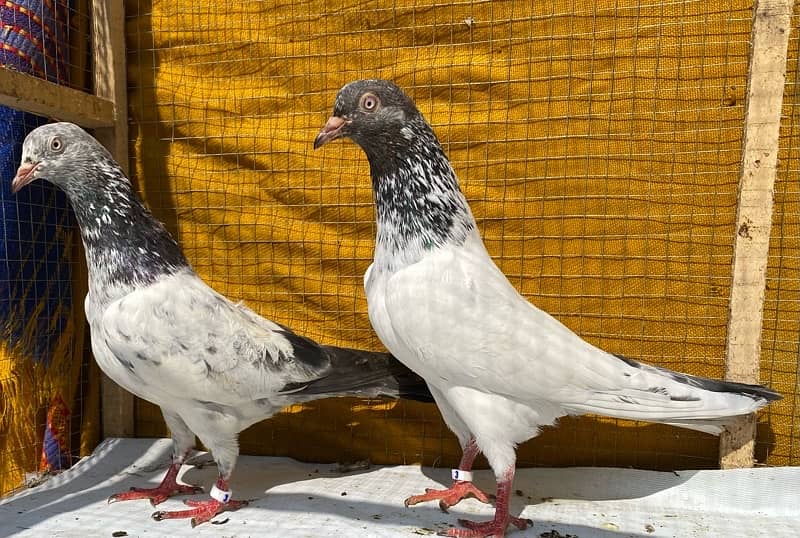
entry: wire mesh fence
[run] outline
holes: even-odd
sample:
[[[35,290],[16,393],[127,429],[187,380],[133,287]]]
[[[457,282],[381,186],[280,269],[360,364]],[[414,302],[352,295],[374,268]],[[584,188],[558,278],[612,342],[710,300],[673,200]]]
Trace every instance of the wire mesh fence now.
[[[392,78],[410,94],[435,129],[458,174],[489,251],[519,291],[589,341],[614,353],[698,375],[721,377],[723,373],[753,14],[752,3],[660,0],[526,3],[508,1],[276,2],[252,0],[232,3],[132,1],[125,2],[132,178],[150,207],[182,244],[192,265],[215,289],[298,332],[325,343],[375,349],[381,347],[367,319],[362,277],[371,260],[375,230],[368,167],[355,144],[337,144],[315,153],[310,144],[331,111],[334,95],[344,83],[359,78]],[[32,471],[56,469],[91,449],[98,436],[99,375],[86,350],[81,305],[86,286],[69,211],[61,193],[41,182],[14,198],[3,188],[5,271],[0,282],[6,318],[0,360],[0,391],[2,395],[0,491],[9,491]],[[457,464],[461,449],[432,404],[330,400],[295,406],[241,435],[242,452],[320,461],[369,459],[376,463]],[[798,207],[797,8],[792,23],[762,340],[761,380],[786,396],[760,416],[756,450],[759,464],[800,464],[798,413]],[[590,417],[568,418],[519,449],[519,465],[607,465],[662,469],[716,467],[718,439],[688,430]],[[92,87],[90,1],[45,3],[8,2],[1,8],[4,65],[83,91]],[[11,110],[0,163],[9,178],[18,163],[21,136],[43,120]],[[156,406],[136,400],[136,435],[167,434]]]
[[[769,254],[762,340],[761,379],[783,394],[785,399],[765,411],[765,422],[761,426],[756,447],[759,458],[772,465],[798,465],[800,461],[800,342],[800,290],[798,286],[800,245],[800,185],[797,180],[800,169],[800,84],[798,62],[800,58],[800,38],[796,31],[800,17],[800,6],[795,4],[792,22],[794,32],[790,34],[786,81],[782,113],[779,160],[775,190],[775,204]]]
[[[740,169],[752,12],[751,2],[713,5],[703,1],[558,2],[538,3],[471,1],[442,3],[417,1],[305,3],[241,2],[220,14],[214,3],[128,2],[129,81],[135,177],[148,202],[179,238],[198,272],[223,294],[243,300],[264,315],[324,342],[374,349],[380,346],[369,326],[361,278],[370,261],[374,230],[368,168],[356,146],[342,144],[314,154],[310,143],[329,113],[338,87],[355,78],[391,78],[405,88],[434,127],[458,172],[490,252],[518,290],[590,341],[612,352],[695,374],[722,377],[737,191]],[[432,407],[405,403],[368,406],[350,401],[328,401],[293,409],[244,433],[241,446],[247,452],[315,459],[370,457],[377,462],[419,461],[450,466],[461,452]],[[519,450],[521,465],[598,464],[657,468],[714,467],[719,447],[714,437],[666,427],[587,418],[566,420]],[[796,384],[782,383],[786,400],[761,420],[759,461],[775,464],[799,461],[787,444],[798,435],[784,428],[796,399]],[[163,424],[152,405],[137,403],[138,434],[164,434]],[[762,379],[769,383],[779,370],[774,359],[764,359]],[[796,358],[785,357],[781,372],[796,366]],[[784,187],[792,190],[792,173],[786,170]]]
[[[77,253],[72,217],[65,196],[53,186],[41,182],[13,196],[9,190],[10,180],[20,162],[22,141],[27,133],[48,119],[7,107],[0,107],[0,167],[4,183],[1,190],[3,218],[0,225],[3,262],[0,266],[0,317],[2,324],[0,353],[0,495],[10,491],[44,473],[66,468],[97,442],[98,429],[89,425],[98,408],[97,383],[91,379],[89,361],[83,350],[82,284],[75,285],[74,275]],[[90,47],[88,2],[42,1],[6,1],[0,7],[0,63],[3,69],[25,73],[64,86],[84,90],[92,83],[88,64]]]

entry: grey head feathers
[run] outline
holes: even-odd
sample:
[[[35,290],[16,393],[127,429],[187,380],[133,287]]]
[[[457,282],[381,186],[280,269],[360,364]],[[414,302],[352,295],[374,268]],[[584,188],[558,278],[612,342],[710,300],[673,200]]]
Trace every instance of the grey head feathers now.
[[[359,80],[344,86],[337,95],[332,116],[315,141],[317,148],[332,140],[344,137],[350,138],[362,148],[369,161],[377,212],[378,235],[375,260],[377,264],[385,263],[403,265],[414,262],[427,251],[450,243],[461,244],[476,226],[453,169],[432,129],[408,96],[392,82],[381,80]]]
[[[42,126],[32,131],[23,143],[22,163],[12,186],[15,191],[34,180],[44,179],[61,188],[67,195],[78,221],[90,271],[90,288],[108,290],[151,283],[164,274],[171,274],[189,266],[180,248],[161,223],[148,210],[117,163],[103,146],[81,128],[71,123],[55,123]]]

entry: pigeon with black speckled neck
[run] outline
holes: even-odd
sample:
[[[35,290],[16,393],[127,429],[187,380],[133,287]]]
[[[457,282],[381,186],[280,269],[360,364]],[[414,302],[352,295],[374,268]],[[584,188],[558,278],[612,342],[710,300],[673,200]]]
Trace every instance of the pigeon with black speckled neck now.
[[[450,528],[445,535],[460,537],[503,536],[509,523],[524,530],[531,522],[509,515],[509,499],[515,468],[515,445],[536,436],[542,426],[554,424],[560,416],[592,413],[620,418],[658,422],[719,434],[727,418],[751,413],[781,396],[761,386],[731,383],[691,376],[617,357],[589,344],[557,320],[530,303],[515,290],[487,253],[454,171],[432,129],[408,96],[391,81],[363,80],[344,85],[336,97],[333,114],[314,141],[315,148],[343,136],[351,139],[363,149],[369,162],[377,216],[377,236],[373,262],[364,277],[371,323],[384,344],[397,358],[426,379],[445,420],[465,449],[459,468],[453,470],[453,486],[408,498],[406,504],[438,499],[443,509],[470,495],[488,503],[488,497],[470,482],[470,469],[479,450],[484,453],[497,478],[497,500],[494,520],[478,523],[461,520],[466,529]]]
[[[189,501],[190,510],[153,513],[155,519],[191,517],[193,526],[209,520],[219,513],[240,508],[246,501],[232,499],[228,483],[238,455],[238,432],[292,404],[331,396],[400,397],[431,401],[425,382],[388,354],[321,345],[259,315],[242,305],[232,302],[206,285],[192,269],[179,246],[163,226],[147,209],[114,159],[96,140],[76,125],[57,122],[34,129],[24,141],[21,164],[11,186],[14,193],[35,179],[45,179],[65,190],[74,210],[85,248],[89,277],[89,291],[85,302],[93,353],[101,369],[118,384],[139,397],[159,405],[172,436],[174,448],[172,464],[159,487],[135,490],[111,496],[110,501],[148,498],[154,506],[174,494],[198,492],[200,488],[176,483],[179,469],[193,447],[196,434],[212,453],[220,471],[209,500]]]

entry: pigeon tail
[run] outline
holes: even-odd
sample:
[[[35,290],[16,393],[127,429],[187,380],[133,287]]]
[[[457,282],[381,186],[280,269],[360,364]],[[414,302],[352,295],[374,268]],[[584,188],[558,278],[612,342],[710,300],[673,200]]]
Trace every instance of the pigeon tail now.
[[[782,398],[780,394],[763,386],[724,381],[685,374],[664,368],[647,365],[624,357],[614,356],[632,368],[629,379],[636,379],[636,385],[615,390],[593,392],[585,401],[566,405],[570,411],[576,412],[600,414],[617,418],[662,423],[719,435],[732,417],[754,413],[771,402]]]
[[[388,353],[373,352],[332,346],[321,346],[330,359],[331,367],[327,376],[305,383],[295,383],[286,385],[281,392],[302,396],[349,396],[365,398],[386,397],[408,399],[427,403],[434,401],[425,381]]]
[[[716,393],[729,393],[747,397],[757,401],[763,401],[763,406],[770,402],[782,399],[782,395],[766,387],[759,385],[733,382],[691,375],[660,367],[644,364],[628,358],[616,355],[616,357],[632,367],[653,373],[662,375],[682,384]]]

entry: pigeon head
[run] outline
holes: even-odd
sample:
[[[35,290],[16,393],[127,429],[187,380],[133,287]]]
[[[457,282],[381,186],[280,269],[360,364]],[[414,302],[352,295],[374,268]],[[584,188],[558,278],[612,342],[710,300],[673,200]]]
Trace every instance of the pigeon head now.
[[[22,160],[10,188],[15,193],[26,185],[39,179],[47,180],[65,192],[72,205],[84,245],[89,269],[89,287],[96,301],[108,301],[123,294],[132,286],[150,283],[165,275],[187,268],[188,264],[179,246],[162,224],[150,213],[113,157],[99,142],[78,126],[70,123],[54,123],[39,127],[30,132],[23,143]]]
[[[475,223],[452,167],[432,129],[408,96],[392,82],[381,80],[359,80],[345,85],[336,96],[333,114],[314,141],[315,149],[337,138],[350,138],[363,149],[369,162],[377,216],[377,234],[375,262],[392,270],[420,259],[427,252],[447,244],[462,244],[475,228]]]
[[[44,179],[60,187],[69,194],[72,186],[88,179],[83,172],[88,163],[99,161],[113,163],[113,159],[106,149],[80,127],[71,123],[54,123],[41,126],[30,132],[23,143],[21,163],[11,185],[12,192],[16,193],[24,186],[38,179]]]
[[[396,154],[415,139],[413,126],[418,125],[427,126],[412,100],[394,82],[382,80],[358,80],[345,85],[339,92],[335,101],[333,114],[319,133],[314,142],[315,150],[331,141],[341,138],[350,138],[365,150],[368,156]]]

